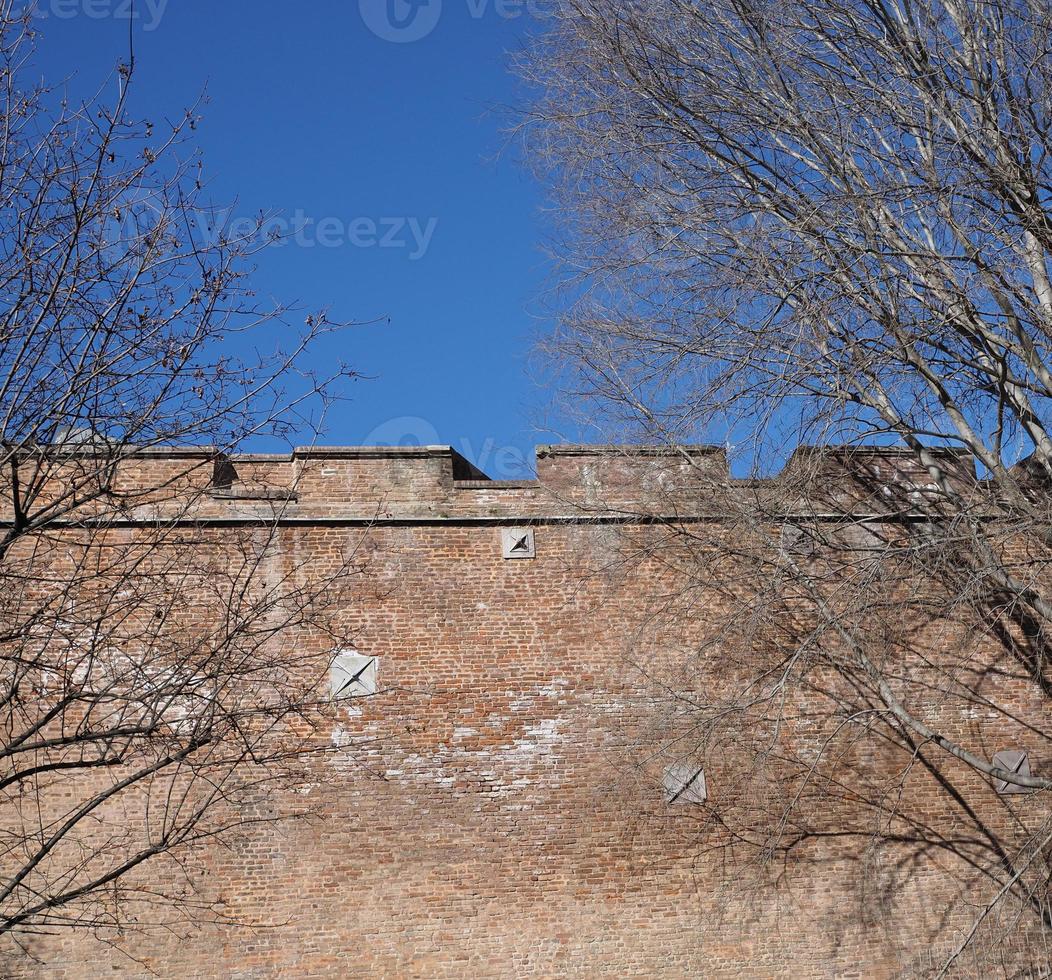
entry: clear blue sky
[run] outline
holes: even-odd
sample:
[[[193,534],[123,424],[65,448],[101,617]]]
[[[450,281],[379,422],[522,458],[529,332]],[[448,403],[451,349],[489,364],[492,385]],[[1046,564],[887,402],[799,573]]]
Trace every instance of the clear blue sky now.
[[[557,441],[536,427],[548,398],[529,375],[527,359],[534,338],[546,325],[534,315],[549,277],[540,247],[547,233],[540,190],[504,146],[504,119],[492,107],[522,101],[524,94],[507,69],[507,54],[543,25],[537,0],[416,0],[417,10],[399,0],[347,0],[166,0],[136,0],[137,112],[154,117],[175,116],[205,89],[208,100],[198,134],[216,202],[238,202],[237,213],[248,216],[261,210],[313,220],[336,219],[329,236],[342,244],[322,248],[313,229],[300,237],[315,247],[290,243],[260,255],[257,284],[264,293],[311,307],[330,305],[333,319],[364,321],[390,316],[390,323],[354,329],[315,352],[319,365],[338,354],[371,379],[350,386],[351,399],[330,419],[325,441],[340,444],[433,442],[453,444],[495,477],[515,477],[537,441]],[[37,65],[50,81],[75,72],[77,87],[102,80],[127,53],[127,0],[37,0],[42,13]]]

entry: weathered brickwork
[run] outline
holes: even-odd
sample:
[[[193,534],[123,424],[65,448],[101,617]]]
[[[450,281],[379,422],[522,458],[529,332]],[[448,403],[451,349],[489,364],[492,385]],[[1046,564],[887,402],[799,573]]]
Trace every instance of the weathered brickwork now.
[[[128,485],[151,485],[166,467],[174,478],[216,482],[187,518],[213,527],[279,520],[283,546],[325,564],[334,553],[357,547],[363,572],[345,611],[359,653],[378,658],[379,695],[338,704],[326,733],[331,749],[296,793],[260,800],[258,817],[307,814],[303,819],[262,824],[230,846],[197,854],[190,870],[203,901],[218,902],[230,924],[141,934],[32,936],[3,962],[12,975],[32,977],[423,977],[608,976],[884,977],[922,975],[918,954],[945,931],[956,885],[935,860],[896,877],[893,897],[858,855],[859,843],[830,841],[816,858],[787,866],[767,890],[735,885],[743,869],[701,847],[699,807],[665,804],[661,780],[677,725],[660,698],[662,681],[685,668],[680,657],[707,628],[703,609],[681,635],[653,618],[654,602],[669,586],[668,570],[644,550],[661,530],[640,519],[642,500],[660,492],[670,518],[702,521],[717,516],[726,463],[716,451],[624,456],[574,448],[540,451],[537,482],[490,483],[446,448],[396,450],[310,450],[287,457],[244,457],[218,467],[205,452],[189,477],[183,476],[194,453],[146,458],[121,472]],[[502,556],[502,529],[532,527],[537,558],[509,561]],[[729,750],[724,769],[706,773],[713,806],[734,778],[735,756]],[[945,726],[974,739],[977,719],[953,718]],[[944,814],[935,788],[922,804],[933,821]],[[130,525],[152,514],[146,499],[128,517]],[[678,690],[703,689],[706,679],[693,674]],[[990,820],[1011,820],[990,796]],[[1019,704],[1020,714],[1041,715],[1042,704]],[[323,637],[297,640],[321,649]]]

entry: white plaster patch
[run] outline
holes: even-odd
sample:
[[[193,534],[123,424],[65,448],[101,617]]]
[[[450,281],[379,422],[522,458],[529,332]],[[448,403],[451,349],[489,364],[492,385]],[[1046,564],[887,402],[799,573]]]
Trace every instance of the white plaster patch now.
[[[451,788],[463,780],[478,784],[486,798],[524,796],[543,787],[545,791],[561,783],[558,761],[561,745],[566,737],[562,729],[568,721],[552,717],[539,720],[518,729],[520,734],[516,738],[514,718],[522,712],[529,712],[533,718],[551,711],[561,700],[569,683],[560,679],[525,695],[521,691],[509,692],[509,708],[489,715],[479,727],[463,725],[454,728],[449,744],[440,744],[430,754],[411,753],[399,759],[396,766],[384,769],[386,777],[410,785]],[[509,728],[508,741],[481,747],[467,743],[483,734],[499,734]],[[338,747],[344,747],[349,743],[343,740]],[[529,806],[528,798],[520,806]]]
[[[456,776],[448,775],[444,767],[444,752],[440,751],[430,758],[416,753],[406,756],[403,760],[404,769],[388,769],[385,774],[390,778],[396,778],[446,787],[453,785],[456,781]]]
[[[332,733],[332,742],[335,748],[340,749],[345,749],[351,747],[353,740],[353,735],[349,732],[341,725],[337,724]]]

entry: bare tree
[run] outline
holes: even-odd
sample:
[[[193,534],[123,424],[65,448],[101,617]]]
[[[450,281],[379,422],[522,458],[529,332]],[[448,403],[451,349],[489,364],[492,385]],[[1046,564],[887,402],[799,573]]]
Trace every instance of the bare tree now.
[[[668,695],[713,765],[720,746],[751,751],[740,790],[709,810],[713,841],[795,861],[813,843],[850,840],[849,853],[862,856],[892,845],[928,862],[951,854],[974,912],[949,921],[936,971],[957,969],[995,919],[1047,930],[1049,919],[1052,763],[1047,725],[1052,594],[1048,580],[1052,415],[1052,14],[1047,4],[1015,0],[789,0],[777,3],[749,0],[565,0],[520,68],[542,93],[522,126],[565,214],[566,312],[553,345],[564,357],[565,387],[612,423],[668,443],[711,441],[729,446],[737,472],[769,473],[785,462],[785,444],[897,445],[899,453],[801,453],[778,482],[727,485],[720,533],[671,527],[662,545],[682,577],[681,602],[665,598],[654,616],[683,624],[707,609],[707,636],[696,640],[706,691]],[[995,760],[996,750],[1017,744],[1030,749],[1031,773]]]
[[[0,931],[24,947],[35,933],[77,928],[118,931],[144,924],[174,925],[215,913],[197,899],[190,870],[210,841],[250,831],[262,810],[249,805],[272,787],[300,780],[317,717],[318,683],[338,638],[333,613],[353,553],[317,572],[284,547],[279,503],[251,526],[216,529],[197,519],[224,473],[226,456],[258,436],[277,440],[312,427],[345,369],[319,379],[297,366],[308,345],[335,326],[320,312],[294,328],[286,309],[263,309],[251,295],[248,258],[263,242],[251,233],[233,241],[213,219],[189,140],[197,109],[163,125],[133,118],[128,107],[135,62],[131,54],[94,98],[79,105],[44,84],[32,84],[33,36],[21,5],[0,1],[0,803]]]

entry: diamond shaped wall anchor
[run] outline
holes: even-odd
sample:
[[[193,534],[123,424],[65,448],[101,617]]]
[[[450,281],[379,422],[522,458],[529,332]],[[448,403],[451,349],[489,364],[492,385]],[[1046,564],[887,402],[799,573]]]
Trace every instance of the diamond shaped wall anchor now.
[[[502,553],[505,560],[524,559],[532,559],[536,557],[535,540],[533,529],[528,528],[502,529]]]
[[[1031,776],[1028,753],[1022,750],[1004,750],[995,754],[992,761],[994,766],[1022,776]],[[1000,779],[994,779],[996,793],[1003,795],[1023,794],[1033,792],[1026,787]]]
[[[373,695],[378,692],[378,658],[365,656],[355,653],[339,654],[334,660],[331,669],[331,696],[334,701],[345,700]]]
[[[693,763],[678,763],[665,768],[663,782],[666,804],[704,804],[707,799],[707,788],[704,770]]]

